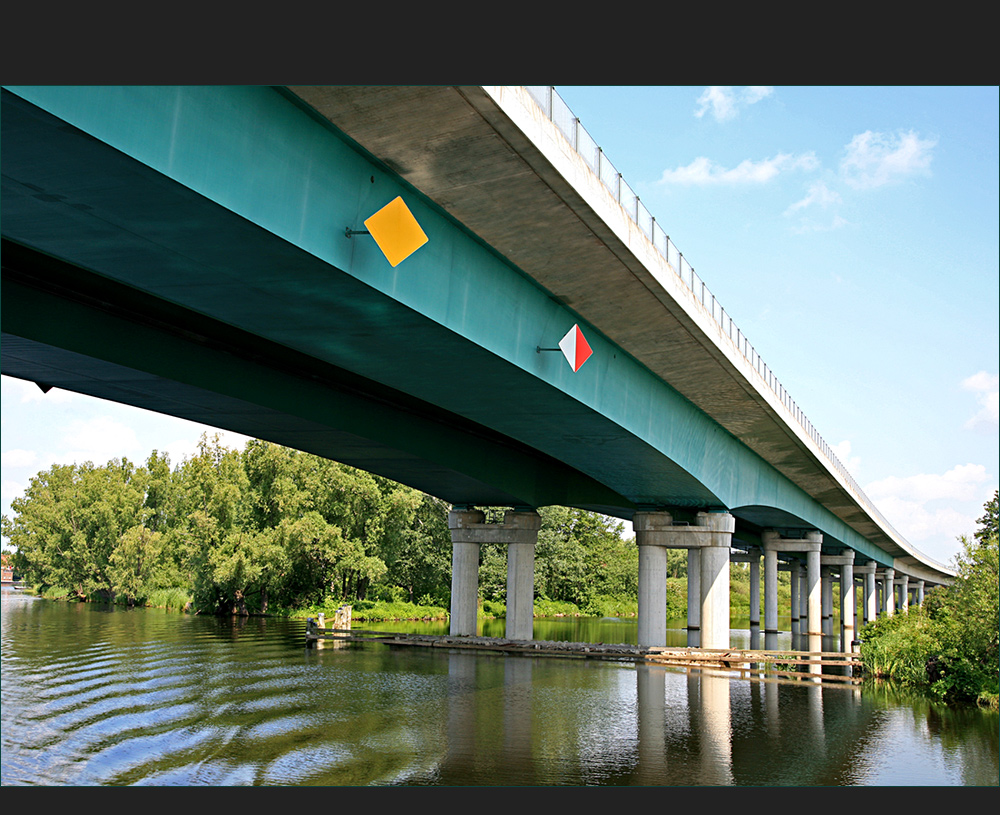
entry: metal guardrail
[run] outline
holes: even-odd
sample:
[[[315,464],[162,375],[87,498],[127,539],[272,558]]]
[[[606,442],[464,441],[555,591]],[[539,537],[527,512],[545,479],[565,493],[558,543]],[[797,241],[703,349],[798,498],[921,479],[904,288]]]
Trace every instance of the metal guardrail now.
[[[799,425],[815,443],[832,468],[840,474],[863,506],[889,531],[901,541],[906,541],[873,504],[776,377],[692,267],[597,144],[552,86],[525,86],[531,97],[573,147],[691,292],[695,300],[702,305],[720,327],[722,332],[757,372]]]

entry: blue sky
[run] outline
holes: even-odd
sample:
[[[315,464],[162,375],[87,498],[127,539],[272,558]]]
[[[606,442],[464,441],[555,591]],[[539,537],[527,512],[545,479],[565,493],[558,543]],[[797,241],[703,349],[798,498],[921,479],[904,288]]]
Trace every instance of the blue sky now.
[[[1000,242],[1000,90],[996,87],[953,88],[773,87],[557,87],[558,92],[649,209],[876,505],[915,547],[946,564],[958,550],[957,535],[970,534],[999,481],[998,391]],[[205,427],[54,390],[48,393],[4,377],[2,383],[2,500],[4,514],[34,473],[55,463],[128,457],[142,463],[153,448],[168,451],[175,463],[192,453]],[[245,439],[225,434],[234,446]]]

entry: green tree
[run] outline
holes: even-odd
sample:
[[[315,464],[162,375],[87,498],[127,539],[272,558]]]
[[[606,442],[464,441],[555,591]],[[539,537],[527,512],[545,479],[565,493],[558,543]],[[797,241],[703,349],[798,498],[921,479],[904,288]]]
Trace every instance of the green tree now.
[[[155,589],[169,585],[169,581],[163,581],[163,563],[165,555],[163,534],[137,524],[125,531],[120,537],[110,557],[108,572],[116,594],[124,597],[131,607],[138,599],[145,598]]]
[[[118,589],[111,564],[113,555],[128,531],[143,525],[146,512],[144,507],[148,473],[125,459],[117,459],[100,468],[87,461],[82,465],[56,465],[32,478],[24,495],[12,502],[14,519],[3,518],[4,533],[16,548],[15,563],[29,581],[45,586],[62,586],[81,599],[100,597],[111,600]]]
[[[974,538],[981,543],[985,543],[992,538],[994,539],[998,537],[998,491],[995,491],[993,498],[985,505],[986,513],[976,522],[980,525],[978,530],[974,534]]]
[[[193,577],[193,588],[196,607],[203,611],[245,613],[247,596],[255,590],[254,584],[264,572],[265,564],[253,561],[267,548],[256,545],[257,541],[249,542],[244,529],[249,515],[247,498],[248,482],[240,453],[222,446],[218,434],[210,438],[204,434],[199,442],[198,453],[185,461],[181,468],[182,502],[185,524],[179,538],[187,565]]]

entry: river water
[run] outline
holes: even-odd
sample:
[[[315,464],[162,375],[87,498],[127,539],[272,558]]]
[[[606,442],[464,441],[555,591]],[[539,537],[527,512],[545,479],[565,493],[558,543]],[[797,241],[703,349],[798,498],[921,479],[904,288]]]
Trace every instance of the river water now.
[[[392,647],[372,643],[307,650],[304,621],[216,619],[147,609],[128,610],[39,600],[4,589],[2,604],[2,785],[998,785],[998,717],[975,710],[956,711],[884,690],[808,686],[725,678],[631,663]],[[539,622],[535,638],[578,640],[580,622]],[[627,642],[635,622],[595,622],[598,637],[605,642]]]

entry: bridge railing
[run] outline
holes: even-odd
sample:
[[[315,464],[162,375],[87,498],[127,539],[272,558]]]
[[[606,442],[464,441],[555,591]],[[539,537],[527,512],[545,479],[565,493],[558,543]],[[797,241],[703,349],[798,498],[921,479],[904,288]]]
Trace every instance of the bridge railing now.
[[[712,317],[739,352],[744,356],[805,432],[810,436],[829,463],[843,478],[872,516],[900,540],[905,540],[873,504],[775,376],[690,264],[659,225],[602,150],[552,86],[525,86],[529,94],[615,198],[632,220],[647,237],[693,295]]]

